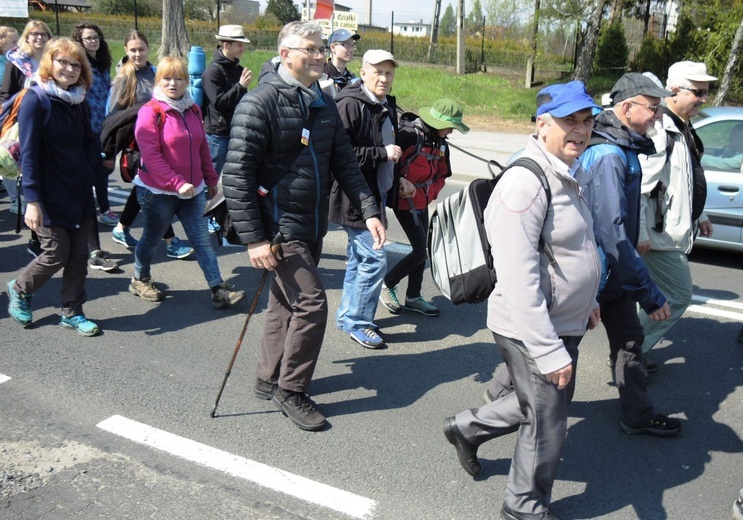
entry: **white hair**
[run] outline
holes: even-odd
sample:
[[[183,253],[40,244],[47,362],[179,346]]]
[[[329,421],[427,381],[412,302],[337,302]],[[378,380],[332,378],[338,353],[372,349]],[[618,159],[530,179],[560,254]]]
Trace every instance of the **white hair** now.
[[[294,21],[287,24],[282,28],[278,36],[278,47],[279,53],[282,48],[286,48],[299,45],[302,39],[306,38],[311,35],[318,33],[322,34],[322,28],[316,23],[308,21]]]
[[[669,77],[666,84],[666,89],[670,89],[674,87],[687,87],[692,88],[694,87],[693,83],[689,80],[681,78],[670,79]]]

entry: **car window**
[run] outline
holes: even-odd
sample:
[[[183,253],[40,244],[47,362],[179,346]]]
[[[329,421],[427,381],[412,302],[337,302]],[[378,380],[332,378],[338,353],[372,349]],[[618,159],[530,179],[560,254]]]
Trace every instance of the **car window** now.
[[[705,152],[701,163],[705,168],[726,171],[735,171],[740,172],[743,161],[743,121],[735,120],[713,122],[695,129],[703,142]]]

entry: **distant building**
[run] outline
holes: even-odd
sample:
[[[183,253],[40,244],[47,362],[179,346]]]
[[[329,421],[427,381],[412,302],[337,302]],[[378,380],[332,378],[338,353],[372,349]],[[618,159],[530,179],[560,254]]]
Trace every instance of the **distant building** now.
[[[408,22],[396,23],[393,26],[393,34],[397,35],[424,38],[429,37],[431,30],[431,23],[425,23],[421,20],[412,20]]]
[[[260,13],[260,2],[256,0],[220,0],[220,15],[228,15],[232,18],[238,19],[245,24],[251,24],[257,19]]]
[[[91,3],[87,0],[57,0],[57,3],[53,0],[32,0],[29,2],[31,10],[42,11],[52,11],[55,9],[55,5],[59,8],[60,12],[83,12],[91,9]]]

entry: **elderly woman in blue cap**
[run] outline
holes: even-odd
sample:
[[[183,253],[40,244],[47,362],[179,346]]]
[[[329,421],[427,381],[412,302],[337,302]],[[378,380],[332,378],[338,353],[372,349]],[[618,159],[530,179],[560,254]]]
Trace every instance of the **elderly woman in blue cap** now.
[[[398,196],[390,198],[390,204],[412,247],[412,251],[389,270],[385,277],[380,300],[390,313],[399,314],[404,309],[433,317],[439,315],[439,309],[420,295],[427,257],[428,205],[437,198],[451,172],[449,152],[446,139],[455,129],[464,134],[471,130],[462,121],[463,109],[457,102],[445,98],[435,101],[432,106],[420,108],[419,116],[408,113],[401,116],[399,133],[396,140],[403,153],[398,163],[400,178],[400,188]],[[396,287],[400,281],[407,277],[408,281],[404,305],[399,302]]]

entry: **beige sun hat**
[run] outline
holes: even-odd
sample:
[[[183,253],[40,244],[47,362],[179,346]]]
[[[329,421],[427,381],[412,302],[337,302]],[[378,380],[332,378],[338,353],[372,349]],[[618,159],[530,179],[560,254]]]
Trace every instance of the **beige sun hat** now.
[[[220,41],[235,41],[247,43],[251,43],[249,39],[245,37],[244,30],[241,25],[224,25],[219,27],[219,33],[214,37]]]

